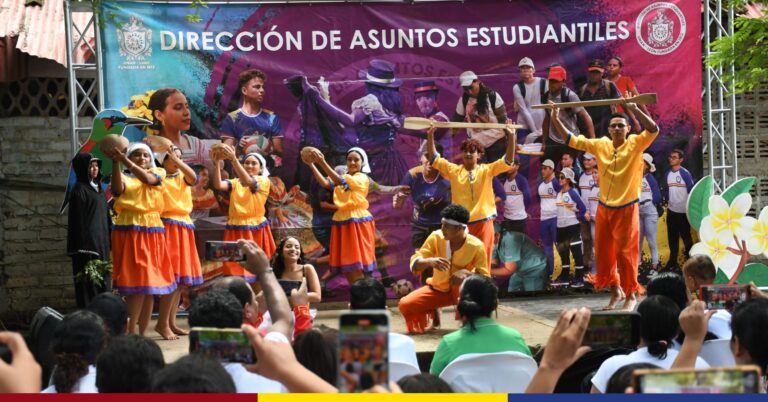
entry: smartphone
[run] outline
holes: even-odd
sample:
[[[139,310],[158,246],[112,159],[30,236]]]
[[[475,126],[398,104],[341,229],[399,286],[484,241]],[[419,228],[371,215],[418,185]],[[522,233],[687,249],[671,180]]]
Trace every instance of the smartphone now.
[[[190,352],[196,352],[201,353],[206,356],[214,358],[222,362],[235,363],[255,363],[255,358],[253,350],[246,335],[241,329],[231,328],[216,328],[194,327],[190,329]]]
[[[591,316],[589,324],[583,340],[583,345],[595,348],[600,347],[620,347],[633,349],[639,344],[640,338],[640,315],[636,312],[593,312]]]
[[[747,365],[725,368],[693,369],[684,369],[646,369],[636,370],[633,374],[633,385],[635,392],[653,394],[659,393],[674,394],[711,394],[730,393],[734,394],[749,393],[759,393],[760,387],[760,371],[758,367],[753,365]]]
[[[238,243],[234,241],[206,241],[206,248],[205,250],[206,260],[223,262],[232,261],[238,262],[245,261],[245,257],[240,250],[240,247]]]
[[[722,285],[705,285],[700,287],[699,292],[699,298],[706,303],[706,309],[725,309],[731,311],[740,304],[749,299],[750,295],[749,285],[739,284],[730,285],[724,284]]]
[[[388,388],[389,369],[388,360],[389,315],[387,311],[375,310],[356,310],[342,312],[340,319],[337,354],[338,358],[338,388],[340,392],[350,393],[363,391],[377,385]]]
[[[279,283],[287,296],[289,297],[293,289],[299,289],[302,283],[302,281],[290,280],[278,280]]]

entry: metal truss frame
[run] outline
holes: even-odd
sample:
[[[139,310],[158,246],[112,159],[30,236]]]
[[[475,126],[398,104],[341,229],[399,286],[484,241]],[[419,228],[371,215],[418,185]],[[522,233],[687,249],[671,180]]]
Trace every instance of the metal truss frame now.
[[[705,134],[706,141],[703,148],[703,156],[708,157],[708,163],[705,169],[712,176],[716,192],[720,193],[729,185],[738,179],[738,166],[736,120],[736,100],[732,82],[725,81],[724,76],[728,74],[733,75],[736,66],[731,64],[714,67],[704,66],[704,78],[702,94],[704,114]],[[734,8],[725,0],[705,0],[703,5],[704,21],[702,36],[703,42],[703,54],[705,58],[716,52],[711,49],[710,44],[717,39],[734,35]]]

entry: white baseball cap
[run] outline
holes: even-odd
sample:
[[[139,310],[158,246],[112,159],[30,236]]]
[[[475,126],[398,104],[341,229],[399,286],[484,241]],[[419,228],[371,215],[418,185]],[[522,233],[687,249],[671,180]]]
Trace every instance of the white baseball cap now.
[[[643,161],[649,165],[649,171],[651,172],[655,172],[656,170],[655,165],[653,162],[653,156],[647,153],[643,153]]]
[[[597,158],[591,153],[587,152],[583,154],[583,159],[590,159],[594,160]]]
[[[521,59],[518,64],[518,67],[528,66],[535,69],[534,63],[533,63],[532,59],[528,57],[525,57]]]
[[[474,72],[470,71],[464,71],[459,77],[459,82],[461,87],[463,87],[470,86],[473,82],[474,81],[478,79],[478,77]]]
[[[553,169],[555,168],[555,165],[553,161],[549,159],[548,159],[543,162],[542,162],[541,166],[545,166],[549,167]]]
[[[572,182],[575,182],[575,175],[574,171],[570,168],[568,167],[564,167],[561,172],[565,177],[567,179]]]

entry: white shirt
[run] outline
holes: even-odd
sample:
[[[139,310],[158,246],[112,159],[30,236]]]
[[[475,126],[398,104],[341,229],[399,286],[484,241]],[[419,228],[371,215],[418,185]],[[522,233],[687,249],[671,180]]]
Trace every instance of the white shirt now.
[[[589,192],[588,201],[588,208],[591,216],[591,220],[593,223],[596,217],[600,198],[600,186],[593,186]]]
[[[399,362],[411,364],[415,367],[419,368],[415,347],[415,341],[410,337],[399,333],[389,332],[388,340],[389,344],[389,362]]]
[[[604,361],[591,380],[596,389],[602,393],[605,393],[608,382],[615,372],[627,365],[637,363],[648,363],[653,364],[665,369],[670,369],[679,352],[671,348],[667,349],[667,354],[665,359],[659,359],[649,354],[646,347],[642,347],[627,355],[623,355],[613,356]],[[709,365],[698,356],[695,364],[695,368],[709,368]]]
[[[668,196],[668,210],[678,213],[685,213],[687,208],[688,192],[687,186],[681,174],[683,170],[682,168],[677,171],[669,171],[667,176]]]
[[[88,373],[79,379],[75,384],[72,389],[71,393],[99,393],[95,383],[96,379],[96,367],[93,365],[88,365]],[[40,393],[57,393],[54,385],[50,385]]]
[[[726,339],[730,340],[732,338],[731,321],[731,315],[728,311],[724,310],[718,310],[710,319],[708,323],[708,332],[709,332],[718,337],[718,339]]]
[[[470,122],[479,122],[498,123],[494,110],[504,106],[504,102],[500,94],[496,93],[495,105],[491,108],[490,101],[490,96],[487,102],[487,113],[479,117],[476,113],[476,108],[477,98],[470,97],[467,102],[466,111],[461,97],[459,98],[456,109],[456,113],[465,117],[465,121]],[[499,129],[467,129],[468,136],[477,140],[486,148],[493,144],[505,135],[503,130]]]
[[[517,183],[514,178],[512,180],[508,179],[504,182],[503,186],[507,197],[504,203],[504,218],[508,220],[523,220],[527,218],[527,214],[524,203],[524,199],[522,191],[518,188]]]
[[[587,200],[595,183],[591,173],[587,173],[586,171],[579,177],[578,184],[579,190],[582,200]]]
[[[287,391],[281,383],[272,380],[246,370],[241,363],[222,363],[223,367],[230,375],[236,387],[236,393],[286,393]],[[283,343],[290,343],[288,339],[282,334],[278,332],[269,332],[264,338],[265,340]]]
[[[578,207],[575,200],[571,199],[571,194],[568,192],[559,192],[557,196],[557,228],[563,228],[580,224],[577,217]]]
[[[531,109],[531,106],[541,104],[541,81],[544,78],[535,77],[531,84],[524,83],[525,89],[525,97],[523,97],[519,87],[517,84],[513,86],[513,92],[516,103],[518,107],[518,119],[519,123],[532,132],[541,132],[542,126],[546,111],[543,109]],[[548,83],[545,79],[545,90],[548,89]]]
[[[548,182],[541,182],[538,187],[538,192],[540,200],[540,219],[544,220],[553,218],[557,218],[558,210],[556,203],[557,192],[555,190],[553,186],[554,178]]]

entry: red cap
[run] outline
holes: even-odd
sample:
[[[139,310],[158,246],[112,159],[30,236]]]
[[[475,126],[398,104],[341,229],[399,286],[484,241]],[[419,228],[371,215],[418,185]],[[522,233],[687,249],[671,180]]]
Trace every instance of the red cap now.
[[[554,66],[549,69],[548,80],[566,81],[567,73],[565,69],[561,66]]]

